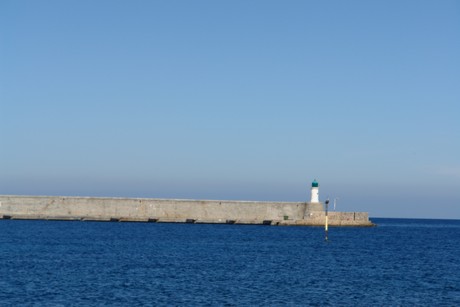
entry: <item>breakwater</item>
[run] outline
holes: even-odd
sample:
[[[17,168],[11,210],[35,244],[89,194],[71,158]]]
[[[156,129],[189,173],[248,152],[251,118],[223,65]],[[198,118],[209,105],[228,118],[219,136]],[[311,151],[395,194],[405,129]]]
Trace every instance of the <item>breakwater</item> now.
[[[165,222],[188,223],[216,223],[239,224],[290,225],[319,226],[324,225],[325,215],[322,203],[296,202],[235,201],[163,199],[139,198],[70,197],[48,196],[19,196],[5,195],[0,197],[0,219],[35,219],[58,220],[107,221],[134,222]],[[366,212],[338,212],[332,211],[328,213],[330,226],[373,226]]]

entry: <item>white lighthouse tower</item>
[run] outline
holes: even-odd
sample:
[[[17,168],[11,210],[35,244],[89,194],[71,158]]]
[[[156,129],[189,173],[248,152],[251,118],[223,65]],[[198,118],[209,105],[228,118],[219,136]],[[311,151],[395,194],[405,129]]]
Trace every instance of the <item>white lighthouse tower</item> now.
[[[319,201],[319,185],[315,178],[315,180],[312,182],[311,191],[311,203],[318,203]]]

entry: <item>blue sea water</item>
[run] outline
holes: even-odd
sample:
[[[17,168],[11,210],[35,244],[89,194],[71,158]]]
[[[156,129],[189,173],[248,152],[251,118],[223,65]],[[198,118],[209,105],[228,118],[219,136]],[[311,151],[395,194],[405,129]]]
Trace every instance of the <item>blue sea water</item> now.
[[[460,220],[373,219],[379,226],[370,228],[330,228],[328,243],[324,239],[324,230],[320,227],[287,227],[222,225],[36,221],[0,220],[0,305],[65,306],[94,305],[243,306],[328,306],[383,306],[407,305],[438,306],[460,306]]]

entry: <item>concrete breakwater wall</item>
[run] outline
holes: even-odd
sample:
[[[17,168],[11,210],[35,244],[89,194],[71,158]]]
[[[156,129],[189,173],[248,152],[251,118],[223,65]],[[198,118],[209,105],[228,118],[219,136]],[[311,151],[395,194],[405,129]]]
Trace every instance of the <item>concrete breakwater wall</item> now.
[[[0,219],[31,219],[119,221],[204,223],[256,224],[277,225],[324,225],[325,214],[321,203],[296,202],[225,201],[213,200],[187,200],[136,198],[105,198],[83,197],[31,196],[0,196]],[[372,226],[367,212],[329,212],[329,225],[334,226]]]

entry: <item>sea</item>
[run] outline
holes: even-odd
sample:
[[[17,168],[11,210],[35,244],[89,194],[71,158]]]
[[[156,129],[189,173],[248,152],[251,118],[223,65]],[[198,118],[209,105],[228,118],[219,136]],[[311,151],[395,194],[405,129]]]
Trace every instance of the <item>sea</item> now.
[[[460,220],[389,219],[373,218],[376,227],[361,228],[357,227],[331,227],[326,242],[324,227],[312,227],[199,224],[6,220],[0,220],[0,306],[460,306]]]

